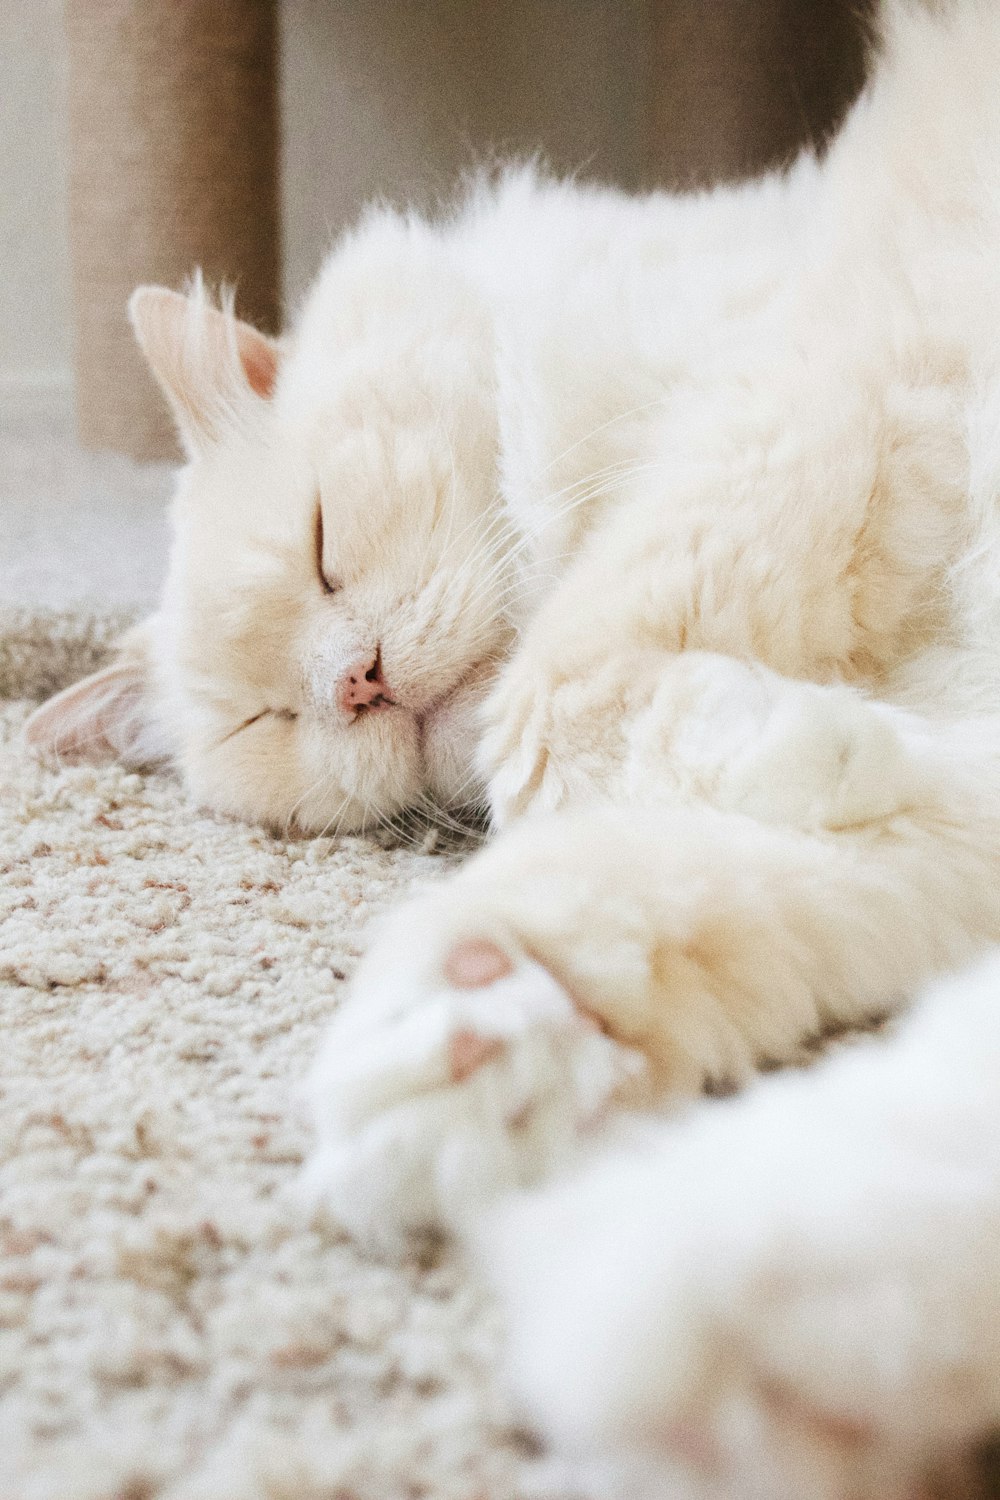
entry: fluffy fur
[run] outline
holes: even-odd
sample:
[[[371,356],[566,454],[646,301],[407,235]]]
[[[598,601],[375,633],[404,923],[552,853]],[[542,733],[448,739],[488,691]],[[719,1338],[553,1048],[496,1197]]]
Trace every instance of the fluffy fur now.
[[[997,1427],[1000,1403],[1000,959],[992,957],[972,974],[938,983],[888,1045],[855,1045],[806,1072],[771,1078],[738,1099],[699,1106],[680,1122],[623,1124],[620,1142],[561,1185],[525,1196],[491,1215],[473,1247],[506,1301],[509,1333],[509,1377],[530,1416],[563,1451],[586,1457],[610,1453],[639,1467],[624,1493],[710,1497],[737,1500],[889,1500],[920,1495],[922,1473]]]
[[[193,296],[146,288],[132,303],[138,337],[173,407],[191,459],[178,490],[174,552],[164,601],[114,671],[40,709],[30,733],[43,746],[175,759],[198,799],[279,827],[360,829],[416,804],[459,810],[485,802],[501,836],[458,874],[391,922],[363,966],[312,1079],[318,1131],[312,1186],[340,1223],[390,1248],[428,1227],[474,1225],[484,1201],[570,1161],[618,1104],[658,1105],[746,1079],[760,1063],[793,1060],[812,1035],[895,1008],[931,976],[964,963],[1000,938],[1000,342],[1000,10],[985,1],[889,8],[876,76],[822,163],[806,155],[785,174],[700,196],[631,198],[516,171],[477,186],[444,222],[375,211],[332,253],[289,336],[279,346]],[[373,713],[345,709],[344,686],[370,661],[392,702]],[[611,1397],[595,1365],[591,1408]],[[674,1412],[654,1371],[648,1399]],[[556,1411],[528,1376],[543,1417]],[[733,1177],[721,1152],[705,1168]]]

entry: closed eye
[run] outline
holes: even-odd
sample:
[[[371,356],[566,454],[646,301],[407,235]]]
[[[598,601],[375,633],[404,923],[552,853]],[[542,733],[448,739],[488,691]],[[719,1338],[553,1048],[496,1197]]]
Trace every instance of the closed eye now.
[[[294,721],[298,716],[294,711],[286,709],[275,710],[269,709],[264,709],[249,718],[225,734],[218,743],[220,746],[266,717],[273,717],[290,722]]]
[[[314,538],[316,565],[319,578],[324,591],[329,594],[333,594],[339,591],[340,586],[339,582],[330,579],[324,571],[323,558],[324,535],[322,506],[317,502],[314,524]]]

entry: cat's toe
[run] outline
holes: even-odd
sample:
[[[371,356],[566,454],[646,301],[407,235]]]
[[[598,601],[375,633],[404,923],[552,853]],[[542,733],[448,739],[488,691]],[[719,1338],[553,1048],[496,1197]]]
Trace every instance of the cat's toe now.
[[[486,729],[479,752],[480,766],[488,780],[490,804],[494,823],[502,827],[532,806],[537,810],[553,810],[562,804],[566,791],[552,740],[551,710],[555,688],[544,677],[510,670],[488,706]]]
[[[395,1254],[429,1232],[460,1228],[500,1191],[539,1180],[571,1155],[582,1132],[599,1117],[613,1092],[643,1066],[637,1056],[604,1036],[575,1006],[547,969],[527,959],[515,960],[493,939],[465,936],[445,948],[436,984],[400,979],[392,1003],[386,997],[387,974],[379,970],[375,993],[360,987],[331,1029],[309,1085],[317,1138],[306,1171],[307,1191],[325,1215],[371,1248]]]
[[[514,967],[513,960],[496,943],[484,938],[469,938],[458,942],[448,952],[444,960],[443,967],[445,977],[455,988],[470,989],[493,983],[509,975]]]

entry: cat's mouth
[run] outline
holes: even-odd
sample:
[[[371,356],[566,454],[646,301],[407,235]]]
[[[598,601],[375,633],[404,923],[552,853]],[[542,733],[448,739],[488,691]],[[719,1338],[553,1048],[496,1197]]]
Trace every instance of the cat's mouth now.
[[[355,720],[379,711],[402,706],[394,699],[386,694],[379,694],[367,702],[358,704],[352,709]]]
[[[440,695],[419,707],[414,706],[391,696],[388,692],[380,693],[363,703],[354,704],[351,708],[351,722],[355,724],[362,720],[376,716],[383,716],[388,709],[402,711],[415,725],[419,733],[423,732],[425,725],[440,712],[446,708],[461,684],[454,688],[450,688],[448,692]]]

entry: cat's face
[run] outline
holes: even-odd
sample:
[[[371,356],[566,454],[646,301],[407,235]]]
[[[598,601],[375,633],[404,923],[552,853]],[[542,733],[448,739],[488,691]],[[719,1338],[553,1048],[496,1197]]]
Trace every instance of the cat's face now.
[[[474,770],[478,705],[510,643],[508,537],[495,512],[496,443],[482,330],[457,314],[401,349],[372,316],[323,329],[322,307],[306,313],[303,336],[284,349],[194,299],[156,289],[136,295],[132,313],[142,345],[174,409],[191,460],[178,481],[173,552],[161,610],[146,626],[134,657],[147,675],[141,700],[158,720],[158,734],[199,802],[280,829],[347,831],[373,826],[422,801],[458,808],[480,800]],[[123,739],[105,702],[103,740],[120,748]]]
[[[197,458],[184,478],[176,507],[176,543],[167,596],[163,676],[177,705],[180,761],[196,797],[273,825],[351,829],[382,819],[428,796],[447,806],[476,800],[471,780],[477,703],[507,640],[500,604],[504,569],[494,573],[501,536],[485,542],[481,493],[470,493],[468,472],[492,485],[491,456],[433,412],[378,410],[378,391],[354,387],[348,397],[302,429],[277,406],[261,418],[262,425]]]

